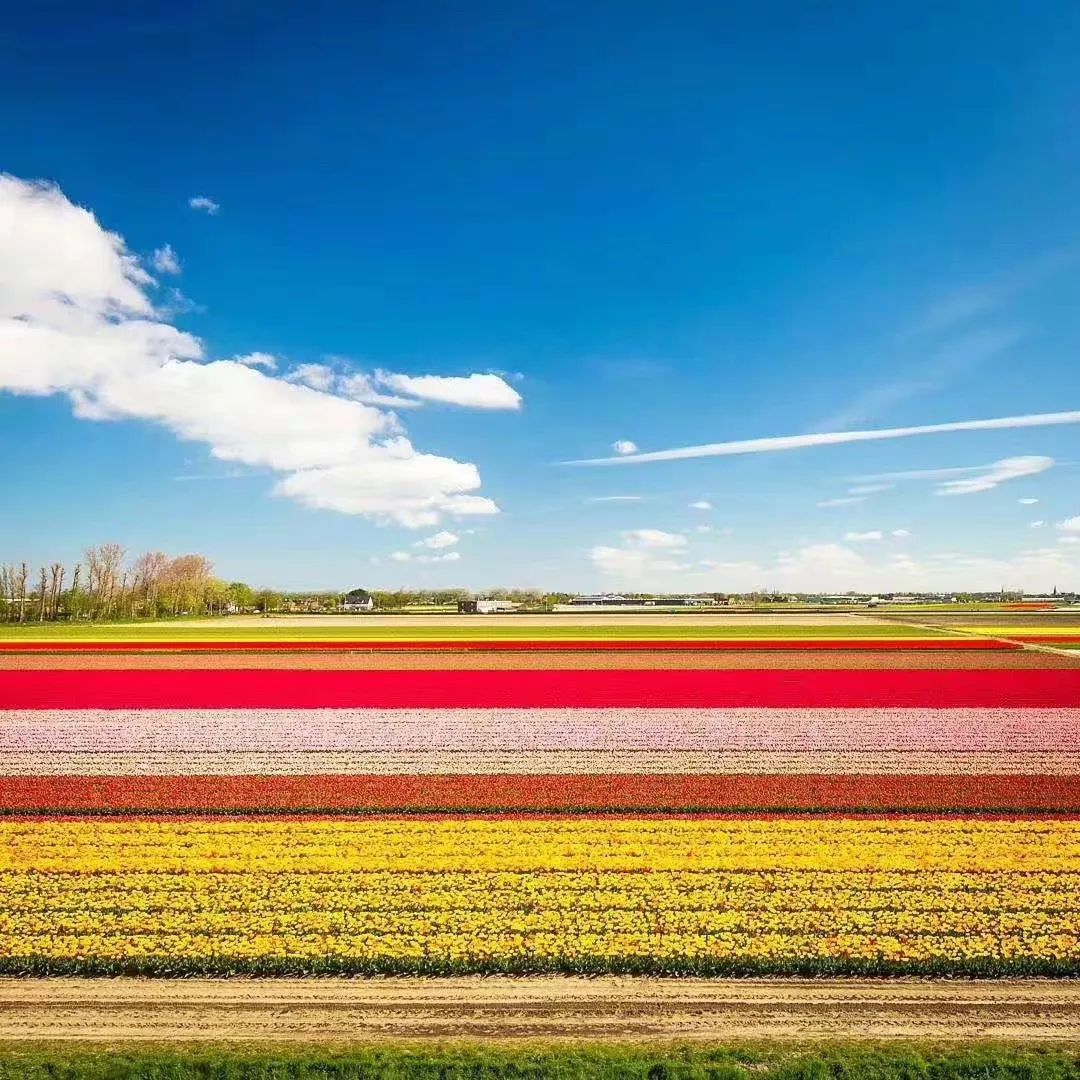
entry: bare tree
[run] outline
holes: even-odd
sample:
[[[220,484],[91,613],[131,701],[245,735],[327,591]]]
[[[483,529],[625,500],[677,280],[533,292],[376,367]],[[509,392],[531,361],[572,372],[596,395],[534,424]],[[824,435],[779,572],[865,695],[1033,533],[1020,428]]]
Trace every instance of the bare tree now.
[[[47,597],[47,572],[45,566],[41,565],[39,569],[39,599],[38,622],[44,622],[46,613]]]
[[[50,618],[54,620],[58,618],[59,612],[60,595],[62,591],[65,569],[61,563],[54,563],[50,566],[49,611]]]
[[[27,586],[29,578],[29,565],[24,561],[20,565],[17,584],[18,590],[18,603],[19,623],[25,622],[27,600]]]

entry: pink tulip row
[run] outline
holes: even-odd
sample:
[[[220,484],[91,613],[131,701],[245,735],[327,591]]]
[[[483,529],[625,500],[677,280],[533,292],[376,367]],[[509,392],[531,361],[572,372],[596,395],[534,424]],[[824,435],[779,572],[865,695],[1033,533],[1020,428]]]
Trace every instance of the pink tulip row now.
[[[768,709],[585,709],[294,709],[0,711],[0,751],[94,752],[253,751],[396,751],[590,750],[963,751],[1062,751],[1080,747],[1080,709]]]

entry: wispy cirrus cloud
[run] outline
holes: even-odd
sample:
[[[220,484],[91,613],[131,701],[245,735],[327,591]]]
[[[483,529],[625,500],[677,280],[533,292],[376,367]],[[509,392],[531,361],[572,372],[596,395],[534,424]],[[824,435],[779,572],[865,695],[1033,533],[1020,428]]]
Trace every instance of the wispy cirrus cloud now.
[[[709,457],[769,453],[838,445],[972,431],[1019,429],[1080,423],[1080,410],[1063,412],[1035,414],[871,430],[826,432],[789,436],[773,436],[683,447],[622,456],[564,461],[564,465],[587,466],[621,466]]]
[[[903,471],[879,474],[858,479],[874,481],[918,481],[923,480],[935,482],[935,493],[941,495],[966,495],[991,490],[1006,482],[1016,479],[1037,475],[1053,467],[1055,463],[1053,458],[1033,455],[1003,459],[984,465]],[[1020,503],[1029,504],[1021,498]]]

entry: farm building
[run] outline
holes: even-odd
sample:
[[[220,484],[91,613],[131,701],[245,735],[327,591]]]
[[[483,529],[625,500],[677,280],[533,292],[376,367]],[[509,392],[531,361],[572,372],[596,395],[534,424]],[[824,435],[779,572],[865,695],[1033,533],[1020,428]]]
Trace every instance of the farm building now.
[[[489,614],[508,613],[517,611],[520,605],[510,601],[486,599],[470,599],[458,601],[458,614]]]
[[[374,607],[374,600],[368,591],[363,589],[354,589],[345,595],[340,606],[342,612],[360,612],[371,611]]]

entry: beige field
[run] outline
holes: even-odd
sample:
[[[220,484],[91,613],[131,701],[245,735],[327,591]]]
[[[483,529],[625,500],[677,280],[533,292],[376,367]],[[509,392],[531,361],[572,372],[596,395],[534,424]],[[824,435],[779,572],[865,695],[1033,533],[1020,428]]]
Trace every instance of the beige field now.
[[[143,623],[147,627],[204,627],[222,631],[247,627],[260,629],[373,627],[386,628],[466,626],[471,627],[500,626],[521,629],[530,627],[629,626],[671,625],[680,621],[695,626],[728,626],[741,627],[764,626],[887,625],[890,620],[857,614],[721,614],[627,613],[602,613],[547,615],[450,615],[431,614],[401,615],[274,615],[269,617],[246,615],[186,620],[179,624],[167,621]]]
[[[710,1041],[771,1039],[784,1041],[929,1039],[937,1041],[984,1039],[1080,1045],[1080,982],[1048,980],[945,981],[857,979],[663,979],[536,977],[461,978],[289,979],[0,979],[0,1040],[92,1043],[244,1041],[318,1042],[323,1045],[429,1039],[484,1040]]]

